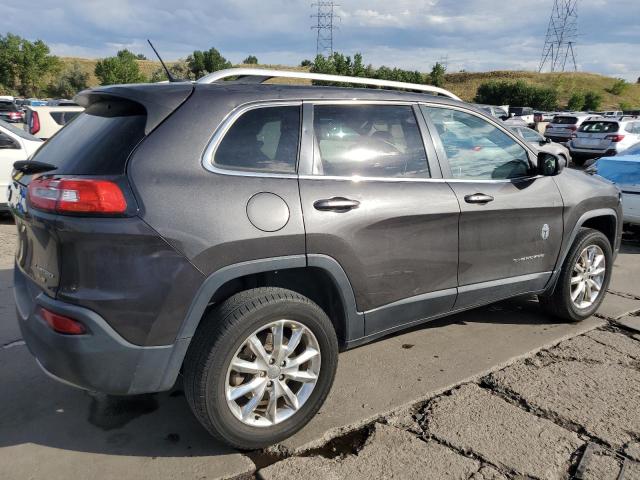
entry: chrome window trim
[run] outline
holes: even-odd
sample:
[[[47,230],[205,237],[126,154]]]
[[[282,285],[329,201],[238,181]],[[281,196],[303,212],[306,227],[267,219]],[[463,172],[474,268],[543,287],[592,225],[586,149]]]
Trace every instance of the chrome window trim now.
[[[263,101],[247,103],[240,105],[227,114],[218,127],[209,142],[202,156],[202,166],[207,170],[213,173],[225,175],[247,177],[278,178],[283,178],[294,179],[298,178],[297,173],[279,173],[263,172],[256,170],[241,170],[217,166],[214,162],[215,153],[220,143],[231,127],[237,119],[247,112],[255,109],[291,106],[302,107],[302,100],[287,101],[271,100],[269,101]],[[300,114],[300,121],[302,126],[302,111]],[[300,154],[300,145],[298,148],[298,158]]]

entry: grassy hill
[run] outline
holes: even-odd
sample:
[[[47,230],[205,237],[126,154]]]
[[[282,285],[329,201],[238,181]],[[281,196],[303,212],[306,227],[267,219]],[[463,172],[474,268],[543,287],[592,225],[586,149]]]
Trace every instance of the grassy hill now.
[[[540,86],[552,86],[558,90],[560,105],[565,106],[573,91],[595,91],[603,95],[602,109],[618,109],[621,102],[628,104],[635,108],[640,108],[640,84],[631,84],[619,97],[605,91],[615,83],[614,78],[597,74],[577,72],[573,73],[542,73],[523,71],[493,71],[491,72],[470,72],[450,73],[446,75],[445,87],[467,101],[472,101],[480,84],[489,80],[523,80],[529,83]],[[96,59],[65,57],[61,59],[65,64],[77,61],[90,76],[90,86],[95,86],[99,83],[94,74]],[[138,63],[143,74],[148,77],[161,66],[158,61],[148,60],[139,60]],[[259,65],[258,68],[272,68],[304,71],[308,68],[277,65]],[[310,83],[304,80],[276,80],[272,83]]]

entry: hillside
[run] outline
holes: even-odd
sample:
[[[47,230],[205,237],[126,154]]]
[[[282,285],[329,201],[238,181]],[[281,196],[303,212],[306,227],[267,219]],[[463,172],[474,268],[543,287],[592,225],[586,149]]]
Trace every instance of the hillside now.
[[[592,73],[542,73],[522,71],[493,71],[491,72],[470,72],[450,73],[446,75],[445,87],[467,101],[472,101],[480,84],[489,80],[524,80],[529,83],[541,86],[552,86],[558,88],[560,105],[565,105],[572,92],[593,90],[602,94],[603,98],[602,109],[617,109],[622,101],[636,108],[640,108],[640,84],[631,84],[627,90],[618,96],[612,95],[604,90],[611,87],[615,81],[614,78]],[[67,64],[77,61],[90,76],[90,86],[98,85],[98,81],[94,74],[95,65],[97,60],[83,58],[63,57],[62,61]],[[148,77],[161,66],[158,61],[146,60],[139,60],[138,63],[143,74]],[[307,70],[306,68],[277,65],[259,65],[258,68],[273,68],[293,70]],[[294,83],[308,83],[307,81],[299,80]],[[281,83],[291,83],[285,80]],[[274,83],[278,83],[277,79]]]

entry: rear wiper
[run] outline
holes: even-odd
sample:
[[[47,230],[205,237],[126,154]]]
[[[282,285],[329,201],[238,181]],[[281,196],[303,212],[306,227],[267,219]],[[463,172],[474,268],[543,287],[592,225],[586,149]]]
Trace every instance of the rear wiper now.
[[[13,165],[14,169],[28,175],[50,171],[57,169],[57,166],[48,163],[36,161],[16,161]]]

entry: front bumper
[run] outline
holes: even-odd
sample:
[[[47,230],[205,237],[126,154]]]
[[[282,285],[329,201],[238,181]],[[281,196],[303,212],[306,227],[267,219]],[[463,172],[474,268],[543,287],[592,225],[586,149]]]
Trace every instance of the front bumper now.
[[[47,295],[16,266],[14,272],[14,289],[18,322],[24,341],[39,364],[49,375],[63,382],[83,389],[118,395],[138,394],[169,390],[174,384],[189,342],[186,338],[177,341],[173,345],[145,347],[129,343],[113,330],[104,319],[91,310],[54,299]],[[84,323],[88,333],[81,335],[66,335],[55,332],[46,323],[40,314],[40,306]]]

